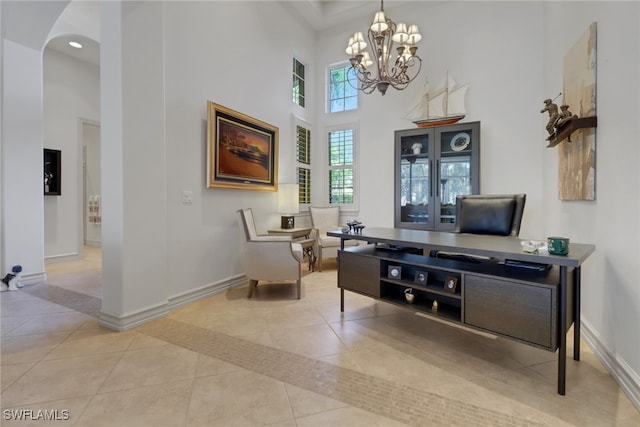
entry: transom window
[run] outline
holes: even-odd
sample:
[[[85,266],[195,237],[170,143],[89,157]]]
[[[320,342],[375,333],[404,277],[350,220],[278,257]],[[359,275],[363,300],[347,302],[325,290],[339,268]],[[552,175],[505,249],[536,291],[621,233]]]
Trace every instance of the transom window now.
[[[328,79],[329,84],[328,90],[329,112],[333,113],[357,109],[358,107],[358,100],[357,79],[354,72],[349,73],[348,71],[351,67],[347,62],[340,65],[330,67]]]
[[[305,66],[295,58],[293,58],[293,102],[302,107],[305,107]]]

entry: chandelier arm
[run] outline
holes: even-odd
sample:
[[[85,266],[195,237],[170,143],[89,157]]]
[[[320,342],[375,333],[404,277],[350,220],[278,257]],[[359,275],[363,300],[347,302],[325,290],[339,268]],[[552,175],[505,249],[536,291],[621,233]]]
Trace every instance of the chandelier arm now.
[[[389,61],[393,52],[393,43],[392,36],[396,30],[396,25],[391,19],[387,18],[387,22],[388,28],[385,34],[385,38],[384,40],[386,48],[386,54],[384,51],[382,56],[383,60],[381,64],[384,75],[388,77],[389,75]]]
[[[347,79],[352,88],[363,91],[366,94],[370,94],[376,89],[377,81],[371,78],[371,72],[362,67],[358,68],[351,67],[348,72],[352,71],[360,84],[360,86],[354,86],[350,79]]]
[[[415,56],[410,60],[419,60],[414,62],[410,67],[411,69],[417,62],[418,68],[414,75],[411,77],[407,74],[403,72],[401,81],[397,81],[397,82],[392,79],[389,82],[394,89],[403,90],[417,77],[421,70],[422,62],[421,58]]]
[[[378,45],[378,41],[373,33],[373,32],[370,28],[367,33],[369,41],[369,48],[370,46],[372,56],[371,59],[375,65],[376,70],[378,76],[380,76],[379,53]]]

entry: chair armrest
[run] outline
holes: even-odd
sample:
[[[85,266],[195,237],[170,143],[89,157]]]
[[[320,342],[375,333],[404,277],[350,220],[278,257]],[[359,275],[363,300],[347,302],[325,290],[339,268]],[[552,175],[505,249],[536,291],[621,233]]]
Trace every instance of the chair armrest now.
[[[337,225],[333,226],[331,226],[323,228],[318,229],[318,231],[320,235],[327,235],[325,234],[329,231],[333,231],[340,230],[344,227],[343,226]]]
[[[292,250],[291,242],[287,240],[272,241],[258,240],[246,242],[245,251],[246,268],[248,277],[254,278],[261,277],[265,280],[277,280],[292,276],[292,272],[300,271],[300,262],[295,256]]]
[[[319,246],[318,241],[320,233],[318,229],[317,228],[313,228],[309,234],[309,238],[314,240],[313,249],[313,250],[317,257],[317,255],[319,252]]]

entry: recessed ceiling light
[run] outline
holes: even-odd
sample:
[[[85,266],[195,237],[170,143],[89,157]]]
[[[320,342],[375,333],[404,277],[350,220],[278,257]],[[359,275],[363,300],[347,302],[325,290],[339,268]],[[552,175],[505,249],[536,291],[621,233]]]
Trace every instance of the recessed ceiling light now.
[[[83,45],[79,43],[74,41],[70,41],[69,44],[71,46],[75,48],[77,48],[79,49],[83,47]]]

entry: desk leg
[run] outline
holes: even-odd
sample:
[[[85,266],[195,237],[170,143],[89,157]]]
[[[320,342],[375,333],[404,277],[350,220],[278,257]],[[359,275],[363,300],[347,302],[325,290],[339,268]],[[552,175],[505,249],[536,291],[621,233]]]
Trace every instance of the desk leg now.
[[[558,376],[557,380],[558,394],[565,395],[566,371],[566,328],[567,306],[567,266],[560,266],[560,280],[559,301],[560,311],[559,309],[558,342],[559,347],[558,354]]]
[[[574,360],[579,361],[580,359],[580,342],[581,338],[580,333],[580,317],[581,304],[580,300],[581,286],[581,267],[576,267],[574,270],[574,315]]]
[[[344,289],[342,288],[340,288],[340,295],[341,303],[340,301],[341,307],[341,312],[344,312]],[[344,251],[344,243],[345,239],[341,238],[340,241],[340,250],[343,251]],[[339,269],[339,256],[338,258],[338,271]]]

